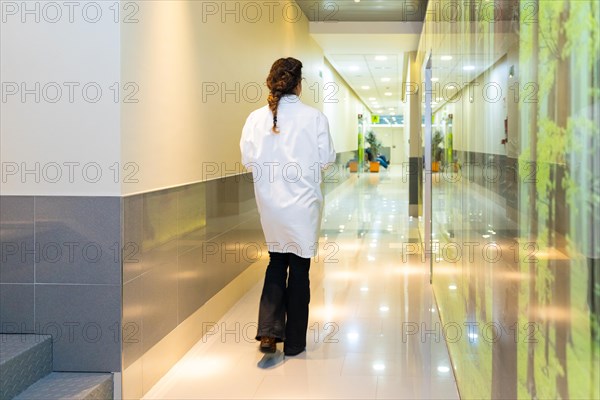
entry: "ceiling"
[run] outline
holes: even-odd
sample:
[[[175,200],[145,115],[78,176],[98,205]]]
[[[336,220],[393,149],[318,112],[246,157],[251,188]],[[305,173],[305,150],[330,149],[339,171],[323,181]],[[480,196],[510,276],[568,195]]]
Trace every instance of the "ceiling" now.
[[[369,22],[380,21],[423,22],[428,0],[361,0],[357,2],[354,0],[339,0],[335,1],[327,0],[295,0],[298,4],[310,21],[344,21],[348,22],[353,21]]]
[[[310,34],[322,48],[327,59],[374,115],[403,115],[402,91],[407,53],[417,51],[429,0],[336,0],[295,0],[310,21]],[[433,75],[442,87],[448,88],[440,99],[434,98],[434,108],[439,107],[463,85],[476,77],[488,68],[503,54],[514,36],[513,30],[514,10],[518,9],[518,0],[495,0],[496,9],[481,6],[479,15],[471,10],[470,18],[491,18],[494,22],[497,47],[490,55],[490,48],[475,49],[469,44],[464,42],[464,34],[453,33],[440,35],[435,40],[433,66]],[[429,14],[439,17],[439,32],[453,32],[446,25],[457,21],[446,20],[436,15],[435,3]],[[475,32],[477,28],[477,21],[468,30]],[[470,54],[463,54],[459,49],[466,49]],[[457,83],[456,89],[451,87],[452,83]]]
[[[304,0],[295,0],[310,21],[310,33],[323,50],[328,61],[374,114],[387,115],[402,115],[403,111],[401,99],[402,78],[406,53],[417,50],[428,0],[362,0],[358,2],[351,0],[332,1]]]
[[[446,34],[436,37],[432,46],[432,77],[435,83],[434,92],[438,98],[433,98],[433,110],[440,108],[457,93],[457,91],[491,68],[498,60],[508,53],[518,39],[512,21],[500,20],[495,25],[493,34],[494,46],[489,47],[489,40],[481,40],[469,42],[465,34]],[[473,22],[470,31],[475,32],[477,24]],[[489,39],[489,36],[481,35],[481,39]]]
[[[382,52],[370,54],[332,54],[327,57],[329,61],[365,104],[369,106],[371,112],[386,115],[401,115],[403,110],[401,106],[401,77],[404,55],[395,53]]]

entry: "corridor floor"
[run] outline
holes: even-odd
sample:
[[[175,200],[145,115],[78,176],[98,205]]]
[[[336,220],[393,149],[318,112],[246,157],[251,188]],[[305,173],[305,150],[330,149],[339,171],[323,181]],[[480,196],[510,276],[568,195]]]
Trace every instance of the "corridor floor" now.
[[[408,217],[408,178],[401,173],[401,166],[393,166],[389,171],[352,177],[326,198],[319,255],[311,266],[311,301],[307,351],[295,357],[284,357],[280,343],[276,354],[268,357],[260,353],[254,337],[262,282],[258,283],[219,321],[214,324],[210,333],[197,343],[146,395],[146,399],[258,398],[385,399],[458,399],[458,394],[447,349],[442,337],[438,315],[429,282],[428,269],[420,254],[402,255],[413,252],[419,237],[418,221]]]

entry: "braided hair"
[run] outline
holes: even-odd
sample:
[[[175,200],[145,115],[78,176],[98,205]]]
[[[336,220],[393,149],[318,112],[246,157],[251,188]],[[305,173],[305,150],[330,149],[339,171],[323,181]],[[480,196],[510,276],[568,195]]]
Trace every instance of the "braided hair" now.
[[[277,134],[280,132],[277,126],[277,111],[280,100],[284,95],[293,94],[295,89],[302,79],[301,70],[303,65],[299,60],[290,57],[278,59],[272,66],[266,82],[270,92],[268,99],[269,107],[273,115],[273,124],[272,131]]]

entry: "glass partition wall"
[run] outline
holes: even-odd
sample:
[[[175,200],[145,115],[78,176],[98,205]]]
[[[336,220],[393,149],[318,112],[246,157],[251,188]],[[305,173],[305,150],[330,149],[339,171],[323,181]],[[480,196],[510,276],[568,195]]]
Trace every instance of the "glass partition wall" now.
[[[599,316],[600,308],[600,123],[599,50],[600,2],[592,0],[429,1],[425,27],[419,50],[422,55],[431,53],[433,87],[432,146],[433,195],[432,228],[433,252],[433,287],[460,394],[464,398],[600,398]]]

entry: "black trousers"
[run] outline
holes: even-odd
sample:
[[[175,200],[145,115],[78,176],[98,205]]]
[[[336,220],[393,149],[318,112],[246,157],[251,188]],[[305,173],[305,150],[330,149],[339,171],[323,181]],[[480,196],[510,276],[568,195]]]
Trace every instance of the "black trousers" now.
[[[274,337],[279,342],[283,341],[285,349],[294,350],[300,350],[306,348],[306,337],[308,322],[310,295],[310,285],[309,278],[310,258],[303,258],[291,253],[281,253],[269,252],[270,261],[266,271],[263,289],[260,301],[258,324],[257,341],[263,336]]]

